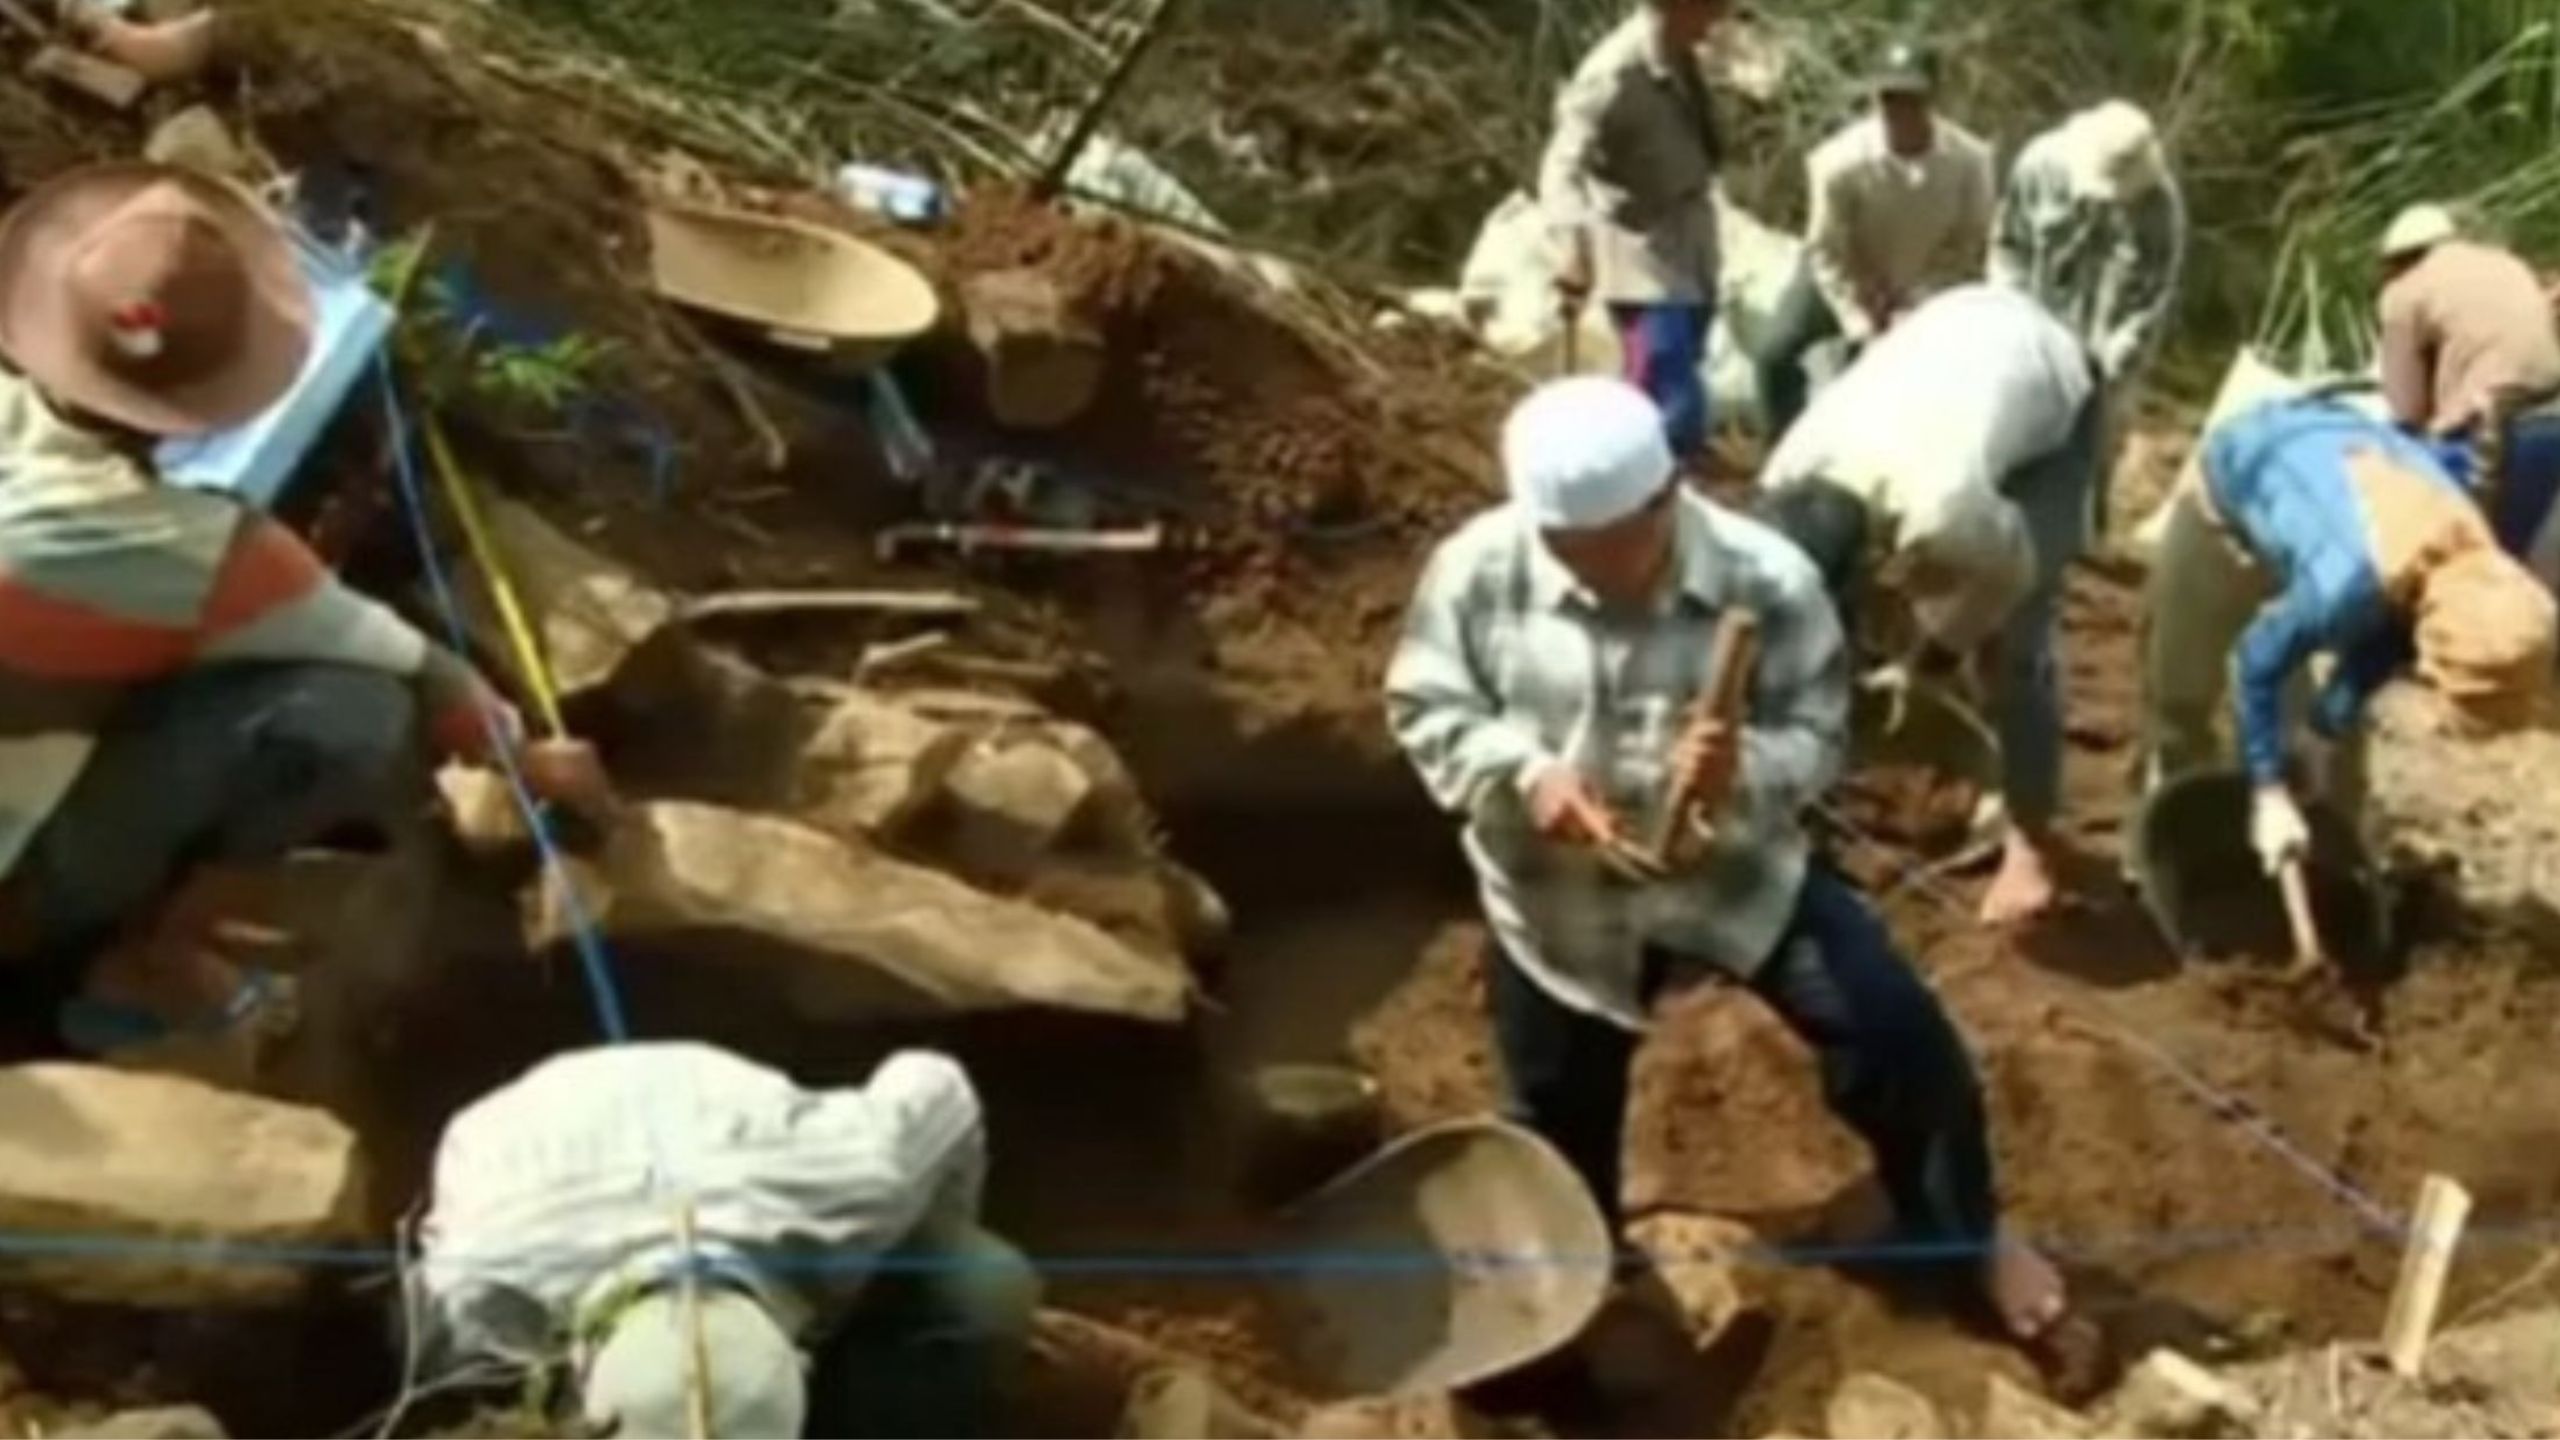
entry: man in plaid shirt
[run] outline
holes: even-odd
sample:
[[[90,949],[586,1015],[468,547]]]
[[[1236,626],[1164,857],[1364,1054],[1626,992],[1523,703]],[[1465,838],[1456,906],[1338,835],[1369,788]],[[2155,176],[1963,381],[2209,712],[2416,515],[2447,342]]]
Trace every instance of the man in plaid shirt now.
[[[1618,380],[1582,376],[1545,386],[1514,411],[1502,440],[1513,503],[1477,518],[1440,546],[1422,580],[1385,685],[1392,728],[1436,800],[1465,819],[1465,838],[1496,943],[1489,990],[1511,1110],[1560,1149],[1615,1217],[1629,1066],[1651,1000],[1704,968],[1749,986],[1817,1052],[1828,1102],[1870,1145],[1905,1240],[1981,1246],[1980,1287],[2012,1335],[2040,1339],[2064,1313],[2060,1276],[2024,1246],[2000,1241],[1980,1085],[1952,1024],[1862,899],[1813,852],[1800,817],[1840,771],[1848,709],[1847,658],[1840,627],[1812,564],[1773,531],[1684,490],[1651,402]],[[1694,714],[1719,614],[1736,605],[1759,620],[1760,651],[1738,727]],[[1666,874],[1638,875],[1613,861],[1679,779],[1698,797],[1699,854]]]

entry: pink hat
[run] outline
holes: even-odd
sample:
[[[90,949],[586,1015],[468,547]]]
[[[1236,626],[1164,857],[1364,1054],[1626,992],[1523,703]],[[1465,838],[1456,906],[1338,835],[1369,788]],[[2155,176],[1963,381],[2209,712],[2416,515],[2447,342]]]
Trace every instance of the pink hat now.
[[[150,435],[182,435],[221,429],[257,415],[288,391],[307,357],[313,322],[313,299],[288,238],[259,201],[227,181],[180,168],[144,162],[114,162],[61,174],[22,200],[0,223],[0,353],[57,402]]]

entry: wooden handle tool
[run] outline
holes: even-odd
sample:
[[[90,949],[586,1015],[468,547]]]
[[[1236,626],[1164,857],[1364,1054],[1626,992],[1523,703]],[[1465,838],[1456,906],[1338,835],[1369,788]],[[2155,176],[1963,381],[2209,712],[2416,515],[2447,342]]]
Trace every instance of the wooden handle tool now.
[[[2298,979],[2317,973],[2328,964],[2328,956],[2318,928],[2309,893],[2306,862],[2297,856],[2281,866],[2277,877],[2295,950],[2291,975]]]
[[[1709,716],[1729,722],[1742,718],[1758,645],[1758,619],[1753,613],[1733,607],[1720,615],[1713,635],[1703,690],[1692,711],[1692,717]],[[1669,872],[1676,859],[1683,826],[1698,799],[1683,781],[1676,778],[1649,830],[1639,843],[1626,845],[1623,858],[1634,869],[1660,874]]]

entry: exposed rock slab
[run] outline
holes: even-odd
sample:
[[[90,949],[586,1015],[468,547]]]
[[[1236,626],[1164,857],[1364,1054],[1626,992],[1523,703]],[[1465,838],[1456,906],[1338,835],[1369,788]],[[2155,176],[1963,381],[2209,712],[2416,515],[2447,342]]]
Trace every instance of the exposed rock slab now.
[[[697,952],[706,962],[749,965],[811,1020],[854,1021],[1039,1007],[1171,1023],[1185,1015],[1191,980],[1177,963],[1147,956],[1080,920],[987,894],[960,881],[790,820],[686,802],[657,802],[635,807],[595,861],[575,865],[590,912],[614,939],[644,942],[652,953]],[[562,938],[551,917],[545,917],[543,940]]]
[[[0,1230],[205,1245],[205,1260],[84,1256],[11,1265],[25,1282],[59,1298],[86,1302],[179,1306],[289,1303],[299,1296],[309,1272],[304,1268],[224,1259],[223,1247],[305,1246],[356,1243],[366,1238],[363,1173],[353,1132],[323,1111],[229,1092],[177,1077],[46,1062],[0,1069]]]

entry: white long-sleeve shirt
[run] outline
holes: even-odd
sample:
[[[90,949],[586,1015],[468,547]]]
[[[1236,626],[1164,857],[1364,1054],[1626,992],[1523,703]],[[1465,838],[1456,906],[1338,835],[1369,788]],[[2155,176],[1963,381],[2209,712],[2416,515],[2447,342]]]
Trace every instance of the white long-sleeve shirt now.
[[[1801,811],[1835,779],[1843,754],[1848,706],[1846,655],[1838,620],[1809,560],[1757,521],[1681,494],[1672,582],[1646,614],[1602,612],[1513,506],[1482,515],[1440,545],[1421,580],[1386,681],[1388,715],[1399,743],[1438,803],[1466,819],[1465,842],[1492,929],[1513,963],[1559,1003],[1632,1029],[1643,1026],[1642,958],[1654,946],[1747,977],[1768,959],[1794,913],[1810,853]],[[1521,787],[1550,760],[1576,765],[1592,792],[1632,826],[1648,825],[1667,788],[1669,751],[1702,691],[1717,617],[1737,605],[1759,619],[1759,650],[1747,696],[1739,773],[1730,805],[1714,817],[1714,842],[1687,872],[1647,885],[1619,879],[1588,849],[1545,841],[1530,823]]]
[[[1672,54],[1661,39],[1659,15],[1642,5],[1589,52],[1557,97],[1553,130],[1541,162],[1538,194],[1551,226],[1561,236],[1577,231],[1590,241],[1597,298],[1619,303],[1712,303],[1718,282],[1719,258],[1714,188],[1721,147],[1704,78],[1695,53]]]
[[[626,1285],[652,1284],[682,1268],[679,1208],[691,1204],[698,1260],[755,1290],[788,1329],[803,1333],[853,1296],[866,1279],[858,1262],[893,1248],[929,1217],[975,1218],[986,1160],[980,1105],[962,1069],[946,1056],[914,1050],[891,1056],[863,1087],[807,1091],[780,1073],[705,1044],[677,1042],[631,1044],[560,1054],[466,1109],[450,1123],[438,1148],[419,1271],[432,1350],[442,1359],[531,1357],[580,1325],[580,1311]]]
[[[1995,225],[1990,277],[2034,296],[2082,337],[2114,386],[2139,373],[2161,344],[2182,283],[2189,234],[2185,203],[2173,177],[2163,174],[2155,186],[2126,204],[2080,194],[2073,184],[2073,143],[2067,123],[2030,141],[2015,160]]]
[[[1870,300],[1906,310],[1941,289],[1981,279],[1986,271],[1996,197],[1992,152],[1985,142],[1942,116],[1935,120],[1933,147],[1921,156],[1906,158],[1891,153],[1881,119],[1870,115],[1840,130],[1815,149],[1807,163],[1809,197],[1808,254],[1816,283],[1850,339],[1865,340],[1876,326],[1866,306]]]
[[[1886,551],[1923,557],[1995,593],[1990,603],[1957,607],[1969,615],[2001,610],[1996,591],[2023,592],[2034,562],[2023,519],[2000,487],[2014,471],[2065,446],[2095,386],[2088,355],[2077,337],[2028,295],[2003,287],[1977,283],[1946,292],[1926,303],[1877,341],[1837,382],[1820,392],[1768,462],[1760,484],[1772,489],[1822,478],[1849,490],[1866,506]]]

